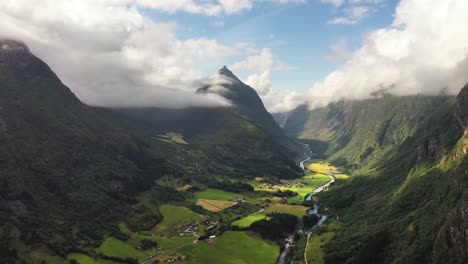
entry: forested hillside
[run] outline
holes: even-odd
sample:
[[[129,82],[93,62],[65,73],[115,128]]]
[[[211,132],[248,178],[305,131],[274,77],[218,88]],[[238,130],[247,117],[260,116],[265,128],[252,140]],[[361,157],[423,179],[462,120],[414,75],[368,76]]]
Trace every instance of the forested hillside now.
[[[291,113],[284,125],[285,130],[315,147],[319,155],[348,169],[353,176],[349,182],[341,182],[329,191],[319,195],[319,201],[344,223],[326,248],[326,263],[464,263],[466,259],[466,216],[462,213],[466,208],[466,191],[467,167],[465,131],[466,125],[466,95],[468,91],[466,86],[456,98],[441,96],[432,97],[428,96],[395,97],[388,95],[378,98],[360,101],[341,101],[322,108],[310,110],[303,106]],[[304,126],[299,126],[301,119],[306,121]]]

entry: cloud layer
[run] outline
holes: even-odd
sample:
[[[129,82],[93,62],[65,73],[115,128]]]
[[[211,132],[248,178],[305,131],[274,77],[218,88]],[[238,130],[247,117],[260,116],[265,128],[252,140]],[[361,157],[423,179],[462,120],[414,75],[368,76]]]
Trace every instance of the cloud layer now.
[[[309,93],[308,97],[322,97],[328,100],[338,100],[342,98],[356,99],[369,98],[373,92],[381,90],[397,95],[428,94],[438,94],[442,92],[453,94],[457,93],[468,80],[468,36],[465,31],[468,23],[468,1],[452,0],[441,1],[437,0],[402,0],[397,7],[394,21],[391,26],[370,32],[364,40],[361,48],[354,52],[349,60],[335,71],[330,74],[321,82],[315,84]]]
[[[365,18],[371,15],[379,10],[387,0],[321,0],[322,3],[334,5],[335,10],[342,14],[329,20],[327,24],[342,25],[352,25],[356,24]]]
[[[220,98],[213,98],[194,94],[195,89],[199,87],[204,78],[202,69],[208,65],[222,65],[226,59],[248,56],[261,51],[252,44],[245,43],[223,44],[214,39],[196,38],[181,40],[176,37],[177,24],[156,22],[143,14],[142,7],[167,12],[187,12],[208,15],[233,14],[252,8],[253,3],[266,1],[236,0],[201,1],[189,0],[92,0],[66,1],[44,0],[39,4],[32,0],[6,0],[0,2],[0,33],[1,37],[18,39],[27,43],[33,52],[46,61],[81,100],[88,104],[104,106],[146,106],[175,107],[221,105],[227,104]],[[301,1],[269,0],[280,4]]]
[[[172,13],[179,12],[185,12],[195,14],[200,14],[210,16],[231,15],[240,13],[246,11],[251,10],[255,4],[266,3],[284,4],[299,3],[304,3],[306,0],[155,0],[125,0],[128,2],[140,5],[141,6]]]

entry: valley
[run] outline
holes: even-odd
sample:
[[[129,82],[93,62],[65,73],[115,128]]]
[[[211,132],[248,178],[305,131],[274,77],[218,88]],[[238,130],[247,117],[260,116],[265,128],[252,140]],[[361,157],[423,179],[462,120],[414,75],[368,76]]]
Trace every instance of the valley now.
[[[177,108],[162,108],[151,105],[139,107],[120,105],[109,107],[86,105],[76,96],[44,61],[34,55],[24,43],[0,38],[0,264],[62,264],[249,263],[328,263],[449,263],[460,264],[468,262],[468,168],[468,84],[456,96],[443,93],[436,95],[419,94],[403,96],[382,92],[361,100],[341,99],[322,106],[314,106],[306,102],[289,112],[273,118],[255,89],[243,82],[225,66],[191,92],[190,96],[203,100],[215,97],[226,105],[191,105]]]
[[[122,223],[119,227],[122,233],[128,237],[124,241],[110,236],[96,249],[89,249],[88,254],[82,253],[71,253],[66,257],[70,260],[76,260],[79,264],[97,263],[101,264],[116,263],[120,261],[132,261],[136,263],[172,262],[197,263],[221,263],[229,259],[229,263],[275,263],[280,254],[280,248],[285,246],[282,241],[292,234],[296,228],[304,230],[307,237],[311,224],[304,224],[303,219],[314,205],[306,201],[306,197],[329,182],[328,173],[336,168],[326,163],[314,160],[305,162],[306,174],[303,178],[296,180],[281,181],[276,184],[265,184],[263,180],[258,178],[243,183],[251,184],[253,191],[237,193],[210,188],[195,192],[187,200],[172,204],[166,204],[159,206],[163,220],[149,231],[140,231],[132,232]],[[293,229],[280,233],[278,240],[262,238],[262,235],[249,227],[260,221],[267,222],[273,219],[275,214],[286,214],[298,219],[298,223],[293,223]],[[273,195],[279,191],[287,191],[296,192],[296,196],[286,199]],[[293,246],[296,241],[288,241],[287,247]],[[144,244],[149,244],[148,248],[142,248]],[[317,175],[327,174],[326,178]],[[319,246],[315,251],[321,251]]]

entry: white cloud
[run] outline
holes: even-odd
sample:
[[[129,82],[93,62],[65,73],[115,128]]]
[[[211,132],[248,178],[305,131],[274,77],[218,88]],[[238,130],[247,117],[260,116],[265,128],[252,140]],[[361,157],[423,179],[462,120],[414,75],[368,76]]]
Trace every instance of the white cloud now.
[[[386,0],[347,0],[349,1],[341,0],[321,0],[322,3],[334,4],[336,10],[341,14],[327,21],[328,24],[341,25],[352,25],[356,24],[365,18],[376,12],[383,7]]]
[[[246,60],[235,63],[229,67],[235,71],[244,71],[257,72],[269,70],[273,65],[274,61],[273,54],[271,50],[272,49],[265,48],[260,50],[258,54],[253,55],[249,56]]]
[[[194,94],[194,90],[198,88],[199,82],[204,76],[200,69],[208,65],[221,64],[226,58],[244,56],[251,53],[252,44],[239,43],[228,46],[211,39],[201,38],[182,40],[176,38],[177,25],[169,23],[158,23],[151,20],[126,1],[120,0],[101,0],[63,1],[45,0],[39,5],[33,0],[7,0],[0,2],[0,34],[4,37],[14,38],[26,42],[34,53],[47,62],[51,67],[83,102],[95,105],[114,106],[147,106],[176,107],[226,104],[223,100]]]
[[[263,96],[262,95],[262,99],[269,112],[274,113],[282,112],[286,112],[290,111],[295,108],[300,104],[304,103],[304,94],[300,92],[295,91],[279,90],[274,90]]]
[[[372,93],[383,88],[388,92],[398,95],[408,95],[421,93],[428,94],[438,94],[442,90],[455,95],[468,80],[468,36],[465,31],[468,23],[468,1],[450,0],[445,1],[433,0],[422,1],[418,0],[402,0],[397,7],[395,18],[391,26],[373,31],[364,39],[362,47],[354,53],[350,59],[342,66],[330,74],[322,81],[315,84],[310,92],[310,96],[320,96],[337,100],[343,97],[354,99],[370,98]]]
[[[334,43],[330,46],[329,55],[328,53],[327,58],[333,61],[346,60],[350,58],[351,58],[352,54],[349,50],[348,45],[348,41],[345,39],[340,39]]]
[[[339,7],[345,3],[345,0],[321,0],[321,2],[327,4],[331,4],[337,7]]]
[[[215,27],[220,28],[224,27],[225,23],[224,21],[220,20],[212,22],[212,26]]]
[[[184,12],[194,14],[199,14],[209,16],[229,15],[242,13],[242,12],[251,10],[255,4],[265,3],[266,2],[280,4],[302,3],[306,0],[115,0],[113,1],[128,2],[132,4],[165,12],[173,13],[178,12]]]
[[[253,4],[252,0],[218,0],[220,5],[227,14],[234,14],[239,13],[245,10],[249,10],[253,8]]]
[[[337,17],[332,19],[328,21],[328,24],[336,24],[347,25],[351,25],[355,24],[359,22],[364,18],[368,16],[373,12],[375,11],[375,10],[367,6],[352,6],[354,7],[346,8],[344,11],[344,16]]]
[[[249,86],[254,87],[260,96],[266,95],[270,92],[271,84],[271,74],[269,70],[266,70],[259,74],[260,73],[255,73],[251,75],[247,78],[246,82]]]
[[[239,72],[248,72],[249,75],[245,81],[245,83],[252,87],[262,96],[267,95],[270,91],[272,82],[271,79],[271,71],[287,71],[292,70],[295,68],[286,64],[275,59],[271,49],[267,48],[262,49],[256,54],[249,56],[244,60],[233,64],[229,67],[234,71]]]
[[[349,0],[349,3],[352,4],[379,4],[384,2],[387,0]]]

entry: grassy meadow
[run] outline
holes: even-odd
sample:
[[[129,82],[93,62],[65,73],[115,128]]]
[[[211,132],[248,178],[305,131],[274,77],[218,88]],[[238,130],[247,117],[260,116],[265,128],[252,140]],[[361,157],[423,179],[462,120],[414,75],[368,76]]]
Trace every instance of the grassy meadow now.
[[[305,176],[300,179],[292,180],[282,180],[281,183],[282,186],[277,187],[267,186],[260,186],[263,179],[261,178],[257,178],[253,181],[249,182],[254,186],[255,191],[259,192],[263,192],[272,193],[277,191],[278,189],[284,191],[288,190],[298,193],[297,196],[288,198],[287,201],[288,204],[294,204],[299,205],[303,203],[305,198],[314,191],[314,190],[330,181],[328,174],[330,174],[329,170],[337,170],[336,167],[328,163],[320,161],[310,161],[304,164],[307,169]],[[337,179],[347,179],[350,177],[348,175],[342,173],[333,175]],[[269,198],[270,200],[273,198]]]
[[[210,188],[200,192],[195,193],[195,198],[198,199],[218,200],[223,201],[229,201],[233,198],[237,197],[241,197],[245,198],[248,202],[253,203],[258,203],[256,199],[245,195],[232,192],[225,191],[217,189]]]
[[[280,253],[280,248],[276,245],[270,244],[258,238],[252,236],[245,232],[240,232],[228,231],[221,236],[215,239],[215,243],[211,245],[206,243],[201,243],[181,248],[178,252],[187,256],[187,263],[215,263],[238,264],[256,264],[260,263],[265,264],[274,264]]]
[[[192,211],[185,207],[180,206],[168,205],[163,205],[160,207],[160,211],[163,216],[163,220],[152,230],[158,234],[165,234],[172,231],[177,227],[185,224],[191,221],[196,220],[200,220],[202,219],[200,215]]]
[[[324,253],[323,246],[329,242],[334,236],[336,231],[340,226],[340,224],[334,221],[323,225],[321,228],[324,232],[320,232],[312,233],[309,239],[308,246],[306,250],[307,258],[309,264],[324,264]]]
[[[264,213],[266,214],[273,213],[281,213],[294,215],[298,217],[302,217],[302,216],[306,215],[307,210],[309,210],[309,207],[298,205],[281,204],[277,203],[272,205],[266,209],[265,209]]]
[[[191,242],[196,239],[195,237],[181,236],[174,236],[169,238],[157,236],[141,235],[138,237],[141,239],[145,239],[153,241],[157,243],[159,248],[160,247],[162,248],[166,251],[170,251],[175,249],[183,245],[189,244],[193,243]]]
[[[268,221],[269,217],[264,213],[256,213],[251,215],[250,215],[238,220],[231,223],[231,225],[236,226],[238,226],[242,228],[244,227],[248,227],[253,223],[260,220],[265,219],[267,219]]]
[[[122,259],[128,259],[128,258],[132,259],[143,260],[149,257],[149,254],[139,250],[128,244],[122,241],[112,237],[107,237],[104,241],[100,246],[97,251],[105,256],[114,257]]]

